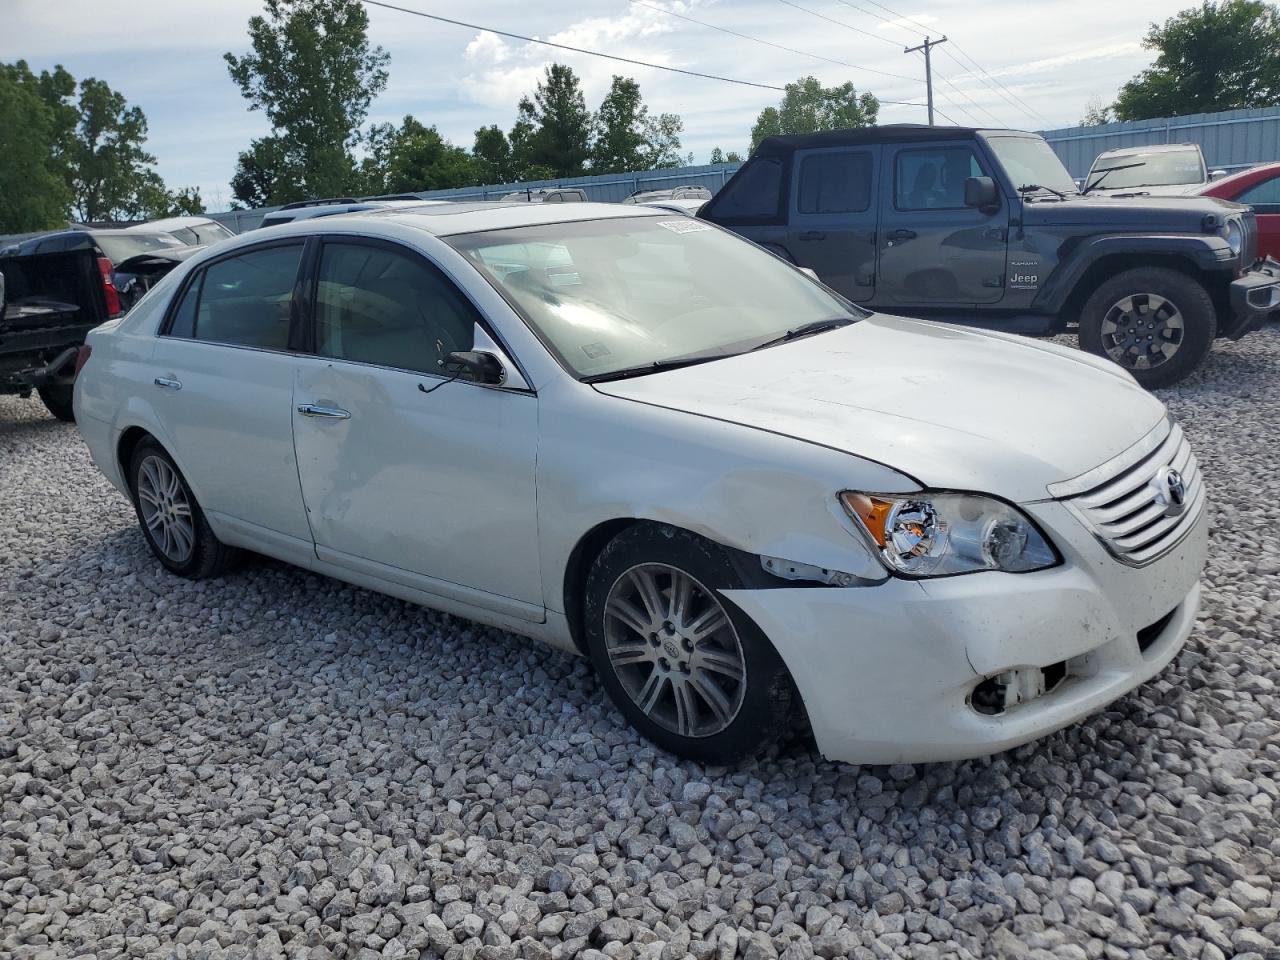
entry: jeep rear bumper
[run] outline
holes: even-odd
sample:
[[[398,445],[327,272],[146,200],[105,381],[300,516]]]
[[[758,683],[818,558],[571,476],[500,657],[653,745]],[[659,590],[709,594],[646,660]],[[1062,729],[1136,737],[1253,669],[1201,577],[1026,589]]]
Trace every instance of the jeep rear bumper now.
[[[1259,328],[1273,312],[1280,311],[1280,262],[1270,256],[1257,262],[1230,285],[1230,313],[1220,324],[1219,332],[1221,336],[1236,340]]]

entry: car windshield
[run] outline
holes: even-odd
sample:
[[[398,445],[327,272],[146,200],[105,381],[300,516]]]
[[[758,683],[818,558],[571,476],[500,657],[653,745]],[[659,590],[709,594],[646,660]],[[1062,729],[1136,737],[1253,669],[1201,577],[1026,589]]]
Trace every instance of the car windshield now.
[[[714,226],[688,218],[629,217],[580,222],[568,222],[462,235],[444,238],[468,258],[524,317],[574,376],[595,378],[648,366],[744,352],[812,322],[857,319],[862,312],[780,259]]]
[[[131,231],[126,233],[112,234],[94,234],[93,238],[108,259],[117,264],[134,256],[156,250],[171,249],[176,246],[184,246],[181,240],[166,234],[158,234],[136,233]]]
[[[197,243],[204,244],[214,243],[234,236],[235,234],[223,225],[216,222],[196,225],[192,228],[197,238]]]
[[[990,136],[985,139],[1015,187],[1034,185],[1069,194],[1078,192],[1075,183],[1064,165],[1046,141],[1037,137]]]
[[[1090,174],[1090,181],[1099,174],[1094,173],[1110,167],[1129,167],[1126,169],[1117,169],[1108,174],[1097,189],[1102,190],[1130,189],[1142,187],[1204,183],[1206,178],[1203,157],[1197,149],[1186,150],[1117,154],[1098,157]]]

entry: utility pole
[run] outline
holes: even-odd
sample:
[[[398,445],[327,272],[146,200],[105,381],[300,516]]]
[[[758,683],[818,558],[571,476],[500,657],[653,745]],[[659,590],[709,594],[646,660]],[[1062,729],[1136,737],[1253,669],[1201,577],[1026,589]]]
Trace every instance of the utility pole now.
[[[928,122],[930,126],[934,126],[934,104],[931,65],[931,48],[948,41],[945,35],[937,40],[932,40],[927,36],[921,45],[904,49],[904,53],[923,51],[926,70],[926,79]]]

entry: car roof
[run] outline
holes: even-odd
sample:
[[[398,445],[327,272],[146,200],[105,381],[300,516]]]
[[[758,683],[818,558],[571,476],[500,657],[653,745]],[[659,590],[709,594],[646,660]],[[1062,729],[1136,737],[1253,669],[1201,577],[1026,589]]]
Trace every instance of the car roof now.
[[[165,218],[149,221],[131,226],[125,229],[132,232],[162,232],[173,229],[216,223],[212,218],[194,215]]]
[[[1191,149],[1200,150],[1199,145],[1194,143],[1182,143],[1178,144],[1158,144],[1113,148],[1102,151],[1098,157],[1128,155],[1146,153],[1156,153],[1185,151]]]
[[[890,124],[878,126],[793,135],[776,135],[765,138],[755,150],[752,156],[779,156],[801,149],[882,143],[969,139],[978,134],[1008,134],[1024,136],[1036,136],[1025,131],[951,126],[932,126],[917,124]]]
[[[321,218],[311,218],[281,225],[273,229],[272,236],[276,237],[296,233],[324,232],[338,222],[348,224],[362,222],[374,225],[392,223],[418,229],[436,236],[443,236],[548,224],[644,216],[661,216],[661,211],[641,206],[591,202],[567,204],[533,204],[517,201],[478,201],[430,204],[426,203],[358,211]]]

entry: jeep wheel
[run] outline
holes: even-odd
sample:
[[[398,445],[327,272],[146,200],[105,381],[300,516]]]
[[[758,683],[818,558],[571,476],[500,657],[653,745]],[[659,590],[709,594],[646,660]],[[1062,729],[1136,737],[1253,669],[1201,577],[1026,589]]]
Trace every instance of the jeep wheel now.
[[[1079,319],[1079,339],[1082,349],[1117,362],[1148,389],[1174,384],[1198,369],[1206,359],[1216,335],[1216,311],[1207,291],[1197,280],[1171,269],[1152,267],[1127,270],[1105,281],[1086,301]]]

